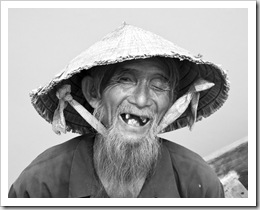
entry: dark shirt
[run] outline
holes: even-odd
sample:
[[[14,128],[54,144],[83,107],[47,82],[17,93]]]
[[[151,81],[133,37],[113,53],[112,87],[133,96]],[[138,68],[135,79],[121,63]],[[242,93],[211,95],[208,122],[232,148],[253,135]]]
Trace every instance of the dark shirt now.
[[[104,189],[95,172],[93,164],[93,149],[94,135],[82,135],[62,144],[52,147],[41,154],[25,169],[11,187],[9,193],[9,197],[49,197],[53,198],[78,197],[86,198],[91,197],[109,197]],[[166,198],[177,198],[182,197],[186,198],[205,197],[224,197],[224,193],[222,185],[216,175],[206,162],[197,154],[177,144],[162,139],[162,151],[154,173],[150,178],[147,178],[138,197],[151,198],[155,197]]]

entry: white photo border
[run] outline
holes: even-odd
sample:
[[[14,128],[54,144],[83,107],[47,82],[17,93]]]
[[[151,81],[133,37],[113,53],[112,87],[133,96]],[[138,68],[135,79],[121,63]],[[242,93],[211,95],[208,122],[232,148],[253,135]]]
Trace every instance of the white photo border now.
[[[248,102],[249,109],[248,116],[248,136],[249,140],[248,147],[250,152],[248,154],[249,162],[248,169],[249,173],[248,185],[249,187],[248,198],[227,199],[211,198],[201,201],[201,199],[189,199],[189,201],[182,199],[159,199],[114,199],[88,199],[87,206],[256,206],[256,117],[256,1],[137,1],[108,1],[29,1],[2,1],[1,4],[1,89],[1,206],[86,206],[86,201],[83,199],[69,199],[57,198],[34,199],[8,198],[8,9],[15,8],[105,8],[248,8],[248,14],[248,85],[249,83]]]

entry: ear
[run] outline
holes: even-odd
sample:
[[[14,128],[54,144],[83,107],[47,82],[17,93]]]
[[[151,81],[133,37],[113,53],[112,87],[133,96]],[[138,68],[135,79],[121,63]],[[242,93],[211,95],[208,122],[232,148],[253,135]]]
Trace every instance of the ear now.
[[[94,80],[93,77],[89,76],[85,76],[82,80],[81,85],[83,94],[88,102],[93,108],[97,108],[100,101],[100,97],[94,84]]]

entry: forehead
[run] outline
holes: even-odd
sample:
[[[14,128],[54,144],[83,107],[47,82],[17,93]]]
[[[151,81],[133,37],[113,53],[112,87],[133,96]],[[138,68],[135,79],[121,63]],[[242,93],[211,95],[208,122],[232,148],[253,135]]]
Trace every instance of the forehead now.
[[[124,71],[124,70],[135,73],[144,74],[160,74],[166,77],[169,75],[168,68],[161,62],[152,58],[148,59],[142,59],[127,61],[123,62],[118,65],[116,73],[120,73],[120,71]]]

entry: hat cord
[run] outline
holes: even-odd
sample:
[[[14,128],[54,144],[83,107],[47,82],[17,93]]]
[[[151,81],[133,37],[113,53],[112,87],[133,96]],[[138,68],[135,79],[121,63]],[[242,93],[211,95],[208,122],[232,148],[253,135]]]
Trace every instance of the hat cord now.
[[[197,117],[197,109],[199,101],[200,95],[199,91],[200,92],[208,89],[214,86],[216,84],[207,81],[203,79],[198,79],[192,84],[187,93],[178,99],[171,107],[166,113],[163,118],[157,129],[157,134],[163,133],[165,128],[176,120],[185,112],[189,105],[190,105],[191,111],[191,115],[189,119],[188,120],[188,124],[191,130],[193,127]]]
[[[66,133],[66,124],[64,114],[64,112],[63,112],[67,105],[68,102],[83,118],[85,120],[99,133],[104,136],[106,135],[107,131],[100,121],[99,121],[81,105],[81,104],[74,100],[70,93],[71,91],[71,86],[69,85],[64,85],[57,91],[56,95],[59,100],[59,104],[57,108],[54,113],[52,124],[52,128],[55,133],[60,135],[62,133],[60,132]]]

